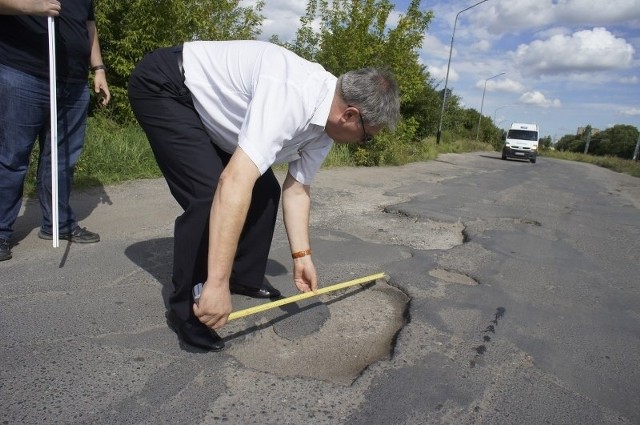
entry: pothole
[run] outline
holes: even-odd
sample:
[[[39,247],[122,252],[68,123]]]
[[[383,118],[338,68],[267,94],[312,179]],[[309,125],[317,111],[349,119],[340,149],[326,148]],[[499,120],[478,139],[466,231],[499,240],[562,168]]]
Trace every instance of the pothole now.
[[[480,284],[476,280],[466,275],[448,270],[444,269],[436,269],[429,272],[431,276],[446,282],[474,286]]]
[[[275,319],[273,326],[250,334],[240,343],[230,344],[228,352],[246,367],[283,377],[304,377],[322,380],[349,386],[370,364],[390,358],[395,336],[405,323],[405,311],[410,300],[403,292],[380,279],[364,289],[349,289],[319,297],[322,304],[301,308],[299,312],[280,320]]]
[[[521,219],[515,219],[513,220],[517,223],[530,225],[535,226],[541,227],[542,225],[539,221],[531,219],[525,219],[519,218]]]
[[[451,223],[440,222],[429,220],[419,220],[400,215],[382,215],[376,214],[364,214],[334,221],[331,225],[333,229],[343,230],[368,242],[405,246],[420,250],[428,250],[432,249],[447,250],[460,245],[464,242],[463,235],[464,226],[461,222]]]

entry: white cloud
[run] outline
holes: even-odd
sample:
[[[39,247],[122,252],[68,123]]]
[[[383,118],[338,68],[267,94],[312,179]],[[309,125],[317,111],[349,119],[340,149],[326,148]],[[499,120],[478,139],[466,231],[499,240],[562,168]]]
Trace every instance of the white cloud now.
[[[396,28],[400,18],[400,15],[406,15],[405,11],[395,9],[391,11],[389,15],[386,23],[389,28]]]
[[[471,48],[476,51],[482,52],[486,52],[490,50],[491,48],[491,43],[487,40],[482,40],[472,45]]]
[[[451,67],[459,74],[450,79],[449,87],[474,108],[479,108],[485,78],[504,71],[506,75],[488,81],[484,109],[505,122],[520,120],[517,115],[525,113],[542,124],[546,133],[560,135],[574,132],[577,127],[588,124],[604,129],[608,123],[627,123],[638,126],[640,72],[640,0],[490,0],[460,15],[456,26],[454,51]],[[444,76],[455,17],[458,12],[480,0],[433,0],[422,4],[436,13],[426,33],[431,39],[428,49],[423,49],[421,56],[434,77],[440,74],[440,90],[444,85]],[[479,51],[481,40],[488,40],[491,44],[489,51]],[[517,47],[528,48],[526,57],[516,57]],[[396,0],[407,5],[410,0]],[[515,105],[503,109],[503,105]]]
[[[493,80],[488,82],[487,89],[489,89],[489,84],[491,84],[493,90],[514,93],[520,93],[524,91],[525,87],[519,82],[506,78],[505,79],[501,79],[494,81]]]
[[[621,111],[621,112],[623,115],[632,116],[640,116],[640,108],[635,108],[631,107],[633,108],[628,108]]]
[[[625,77],[621,78],[619,82],[623,84],[636,84],[640,83],[640,78],[637,76],[631,76],[629,77]]]
[[[541,39],[545,39],[550,38],[557,35],[570,35],[572,31],[568,28],[564,27],[552,27],[536,32],[536,38]]]
[[[295,38],[295,34],[300,25],[300,17],[304,15],[307,3],[307,0],[270,0],[265,3],[262,14],[265,18],[262,27],[261,39],[269,39],[272,35],[276,35],[283,41],[291,41]],[[240,6],[253,6],[255,2],[248,0],[242,0]]]
[[[538,91],[530,91],[525,93],[520,96],[519,101],[525,104],[538,106],[546,108],[551,107],[559,107],[562,105],[558,99],[547,99],[544,94]]]
[[[502,0],[485,4],[475,9],[471,18],[476,24],[487,28],[488,31],[495,34],[502,34],[506,32],[516,32],[527,29],[541,27],[546,25],[552,20],[553,10],[550,0],[545,1],[539,0],[522,0],[518,1],[508,0]]]
[[[435,66],[429,66],[428,69],[431,77],[435,82],[438,85],[438,89],[444,88],[444,83],[446,76],[447,67],[445,65],[441,67]],[[457,72],[451,67],[449,71],[448,83],[454,82],[459,80],[459,76]],[[450,88],[449,83],[447,88]]]
[[[490,92],[493,91],[498,92],[521,93],[525,91],[525,87],[519,82],[507,78],[501,77],[496,78],[486,81],[486,90]],[[479,80],[475,85],[475,87],[484,90],[485,84],[485,80]]]
[[[520,45],[512,55],[523,75],[549,75],[579,73],[625,68],[632,65],[634,48],[623,39],[616,37],[605,28],[595,28],[591,30],[578,31],[571,35],[555,35],[546,40],[536,40],[529,44]]]
[[[497,0],[477,8],[470,17],[476,25],[481,25],[494,34],[502,34],[506,32],[518,32],[545,27],[550,25],[557,26],[572,24],[599,26],[621,23],[628,23],[635,19],[640,19],[640,8],[637,0],[618,0],[614,1],[592,0]]]
[[[449,55],[450,46],[444,44],[440,42],[440,40],[429,33],[426,33],[423,40],[422,48],[421,50],[428,56],[441,58],[447,60]]]
[[[637,0],[618,0],[614,1],[592,0],[566,0],[559,2],[555,11],[556,17],[567,22],[580,23],[589,23],[597,25],[627,22],[634,19],[640,19],[640,6]]]

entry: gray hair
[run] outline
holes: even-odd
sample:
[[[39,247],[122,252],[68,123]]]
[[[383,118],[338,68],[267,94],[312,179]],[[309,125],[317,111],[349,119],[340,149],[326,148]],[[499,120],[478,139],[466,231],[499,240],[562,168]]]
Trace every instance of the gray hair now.
[[[338,91],[340,96],[347,104],[358,108],[362,118],[367,124],[375,126],[384,125],[392,131],[400,118],[400,109],[399,90],[393,75],[388,71],[369,67],[345,73],[338,78]]]

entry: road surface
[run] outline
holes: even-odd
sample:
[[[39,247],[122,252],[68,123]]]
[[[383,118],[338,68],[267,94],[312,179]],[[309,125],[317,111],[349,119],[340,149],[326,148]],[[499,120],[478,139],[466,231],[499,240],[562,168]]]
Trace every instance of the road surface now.
[[[232,322],[220,332],[228,346],[223,353],[208,353],[182,346],[165,322],[165,300],[170,287],[173,218],[180,212],[162,180],[144,180],[77,193],[73,199],[83,226],[100,233],[103,241],[94,245],[68,245],[63,240],[59,249],[37,238],[39,208],[34,201],[27,202],[17,223],[14,259],[0,263],[0,422],[10,424],[76,423],[109,424],[307,424],[577,424],[640,424],[640,180],[586,164],[540,158],[537,164],[500,160],[499,153],[443,154],[438,160],[399,167],[323,169],[312,189],[312,247],[322,286],[383,271],[389,279]],[[291,280],[291,262],[283,225],[278,221],[266,278],[286,295],[296,294]],[[256,300],[233,295],[234,310],[258,304]]]

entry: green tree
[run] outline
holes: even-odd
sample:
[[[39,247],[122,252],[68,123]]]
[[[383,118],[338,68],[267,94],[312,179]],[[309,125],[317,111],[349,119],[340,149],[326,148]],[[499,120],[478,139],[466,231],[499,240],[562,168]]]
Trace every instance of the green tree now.
[[[461,106],[461,98],[453,92],[453,88],[449,87],[447,89],[446,104],[443,112],[442,121],[442,137],[445,142],[451,141],[455,138],[475,139],[475,132],[472,131],[472,126],[477,125],[478,115],[474,109],[466,109]],[[444,90],[439,91],[439,99],[438,108],[441,108]],[[440,109],[438,109],[437,118],[439,122]],[[474,125],[472,114],[476,113]]]
[[[294,43],[282,43],[277,35],[272,37],[271,41],[278,44],[283,45],[300,56],[314,62],[320,48],[320,33],[315,31],[313,27],[313,23],[315,18],[318,13],[318,8],[322,7],[326,9],[327,5],[326,1],[316,1],[310,0],[307,5],[305,15],[300,18],[301,27],[297,30]]]
[[[404,123],[399,126],[393,139],[384,136],[376,138],[372,146],[365,151],[351,147],[358,163],[369,165],[384,163],[388,151],[395,149],[389,144],[408,143],[415,141],[418,134],[423,135],[434,120],[430,113],[437,109],[431,107],[437,100],[437,95],[429,84],[429,75],[426,69],[419,61],[418,50],[422,44],[424,34],[433,16],[432,12],[420,10],[420,0],[412,0],[405,14],[401,15],[395,28],[389,28],[387,22],[394,5],[388,0],[335,0],[330,3],[325,0],[309,0],[307,7],[294,41],[284,46],[306,58],[321,63],[331,74],[340,75],[350,70],[369,66],[385,68],[393,72],[399,85]],[[318,29],[313,28],[316,21],[320,21]]]
[[[551,147],[552,141],[551,136],[545,136],[539,140],[539,150],[547,150]]]
[[[590,153],[602,156],[609,155],[627,159],[631,159],[638,139],[639,132],[636,127],[629,125],[616,125],[595,135],[592,139],[591,143],[593,148],[590,148]]]
[[[252,6],[239,7],[240,0],[138,0],[118,1],[96,0],[96,17],[104,61],[108,68],[108,79],[113,98],[112,104],[109,109],[115,118],[121,121],[131,120],[132,116],[126,94],[127,81],[135,66],[145,54],[159,47],[169,46],[192,40],[252,39],[258,36],[263,17],[260,15],[264,2],[260,0]]]
[[[556,144],[556,149],[561,151],[577,152],[571,148],[577,144],[581,140],[576,135],[568,134],[561,137]],[[584,144],[581,148],[584,149]]]
[[[591,136],[588,153],[592,155],[605,156],[615,156],[631,160],[637,140],[640,133],[636,127],[629,125],[614,125],[614,126]],[[556,144],[556,150],[583,153],[586,145],[586,137],[583,135],[564,135]]]
[[[325,0],[309,0],[305,15],[301,19],[301,24],[292,43],[285,43],[286,47],[308,59],[318,62],[335,75],[367,66],[387,67],[395,74],[401,89],[403,100],[417,97],[421,86],[427,85],[428,75],[425,71],[425,67],[419,64],[418,51],[422,43],[425,31],[433,16],[432,12],[420,11],[420,0],[413,0],[408,7],[406,14],[401,15],[395,28],[388,28],[387,21],[394,6],[389,0],[335,0],[330,4]],[[319,18],[319,29],[315,31],[313,24]]]
[[[495,129],[493,138],[491,142],[491,143],[496,151],[501,151],[504,145],[506,138],[507,133],[504,129],[500,128],[494,126]]]
[[[478,117],[479,113],[477,113],[475,126],[474,131],[474,138],[477,136],[479,142],[493,144],[497,137],[499,138],[498,130],[493,123],[492,119],[487,117],[483,115],[480,121],[480,127],[478,132]]]
[[[475,138],[478,128],[478,123],[480,115],[478,111],[473,108],[464,109],[462,127],[464,130],[464,138],[473,139],[475,140]]]

